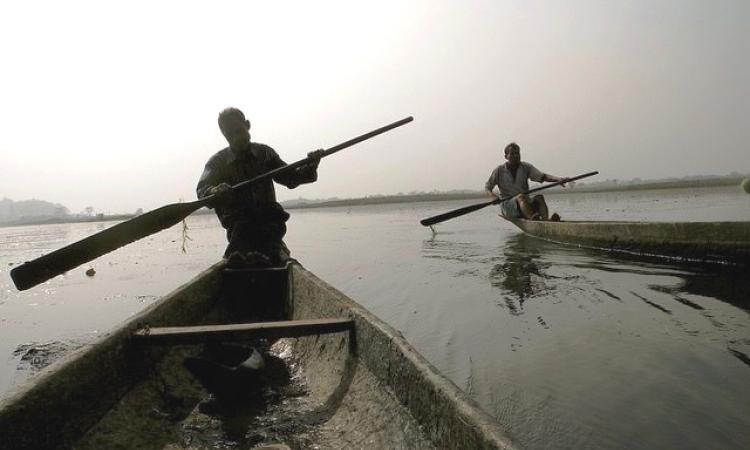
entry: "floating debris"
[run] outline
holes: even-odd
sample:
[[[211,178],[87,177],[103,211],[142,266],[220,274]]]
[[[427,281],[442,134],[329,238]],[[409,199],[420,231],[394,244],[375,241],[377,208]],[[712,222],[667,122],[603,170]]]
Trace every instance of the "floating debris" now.
[[[89,268],[85,273],[87,276],[92,277],[96,274],[96,273],[95,269],[91,268]]]
[[[157,299],[158,297],[159,296],[151,295],[137,295],[136,298],[137,301],[141,303],[148,301],[152,301]]]
[[[19,345],[13,352],[13,357],[21,357],[16,370],[34,372],[35,373],[69,352],[82,346],[82,343],[71,341],[67,342],[53,341],[45,343],[30,343]]]

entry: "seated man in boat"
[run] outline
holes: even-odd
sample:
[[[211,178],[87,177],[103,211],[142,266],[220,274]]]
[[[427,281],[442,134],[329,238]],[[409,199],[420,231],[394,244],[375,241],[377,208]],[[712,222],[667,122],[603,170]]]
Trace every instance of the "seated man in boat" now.
[[[209,159],[197,185],[197,198],[217,194],[212,205],[222,225],[227,231],[228,244],[224,256],[235,264],[241,264],[250,257],[256,263],[259,258],[273,265],[281,265],[289,259],[289,250],[283,242],[289,215],[276,200],[273,181],[292,189],[301,184],[317,181],[317,169],[323,150],[319,150],[309,153],[310,163],[294,170],[286,171],[235,191],[230,186],[286,165],[276,152],[267,145],[250,141],[250,123],[238,108],[226,108],[219,114],[218,123],[221,131],[230,146],[219,151]]]
[[[489,195],[495,197],[514,197],[500,204],[502,215],[507,218],[522,218],[534,220],[547,220],[560,221],[560,216],[556,213],[549,217],[548,208],[542,195],[530,196],[522,194],[529,190],[528,180],[539,182],[552,182],[565,181],[567,178],[550,175],[542,172],[529,163],[521,161],[520,146],[512,141],[504,150],[506,162],[494,169],[486,183],[485,188]],[[499,194],[494,191],[495,186],[499,188]]]

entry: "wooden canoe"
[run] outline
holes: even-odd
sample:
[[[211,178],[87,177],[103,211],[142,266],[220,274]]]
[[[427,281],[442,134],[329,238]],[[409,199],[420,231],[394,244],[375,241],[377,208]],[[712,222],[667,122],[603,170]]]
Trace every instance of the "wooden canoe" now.
[[[282,444],[294,448],[514,448],[513,444],[494,419],[477,408],[476,404],[424,359],[395,330],[295,262],[284,268],[231,270],[218,263],[97,341],[59,359],[0,401],[0,440],[3,448],[24,449],[136,449],[254,448],[258,445]],[[269,353],[289,375],[289,384],[262,389],[258,404],[216,412],[204,407],[212,396],[184,366],[185,359],[206,350],[200,339],[242,339],[244,333],[286,334],[277,325],[247,326],[221,324],[250,322],[249,318],[304,321],[307,327],[320,327],[325,318],[330,329],[321,334],[308,330],[272,342]],[[179,340],[169,343],[170,327],[191,326],[192,334],[178,331]]]
[[[529,235],[550,241],[584,247],[618,251],[632,254],[676,258],[689,261],[744,265],[750,265],[750,222],[635,222],[613,221],[534,221],[522,219],[507,219],[500,215],[504,219],[508,220]]]

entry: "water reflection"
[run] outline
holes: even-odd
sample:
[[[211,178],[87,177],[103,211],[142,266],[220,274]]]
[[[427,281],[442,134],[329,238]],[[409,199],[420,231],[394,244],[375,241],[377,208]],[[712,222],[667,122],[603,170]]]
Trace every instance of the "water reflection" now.
[[[504,257],[501,262],[494,265],[490,271],[489,278],[492,286],[499,288],[513,299],[506,299],[506,303],[512,314],[520,314],[523,309],[523,305],[526,300],[536,296],[545,295],[554,289],[554,285],[547,282],[550,278],[556,278],[545,272],[552,264],[542,258],[542,249],[538,242],[522,234],[518,234],[508,238],[506,245],[502,248]],[[514,304],[512,300],[517,300],[518,306]]]

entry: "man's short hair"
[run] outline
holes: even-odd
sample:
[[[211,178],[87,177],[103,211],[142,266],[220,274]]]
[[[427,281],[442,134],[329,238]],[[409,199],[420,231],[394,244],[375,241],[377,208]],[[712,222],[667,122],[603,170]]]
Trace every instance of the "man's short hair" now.
[[[244,122],[246,119],[243,112],[237,108],[233,107],[227,107],[219,113],[218,119],[218,123],[221,128],[224,122],[231,117],[235,117]]]
[[[520,152],[520,147],[517,143],[513,142],[511,142],[506,146],[504,150],[504,154],[507,156],[509,152],[513,149],[519,150]]]

